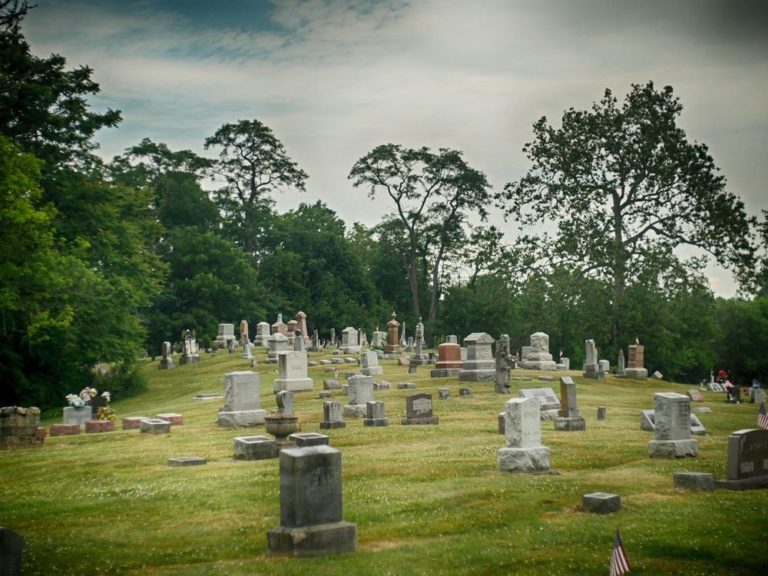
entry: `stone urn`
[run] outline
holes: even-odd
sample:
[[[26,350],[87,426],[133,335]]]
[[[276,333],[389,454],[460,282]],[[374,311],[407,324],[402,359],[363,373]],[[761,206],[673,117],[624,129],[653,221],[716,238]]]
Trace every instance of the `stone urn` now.
[[[266,431],[274,436],[278,449],[285,447],[289,447],[295,444],[287,439],[289,435],[299,430],[298,416],[291,416],[278,413],[265,415],[265,425]]]

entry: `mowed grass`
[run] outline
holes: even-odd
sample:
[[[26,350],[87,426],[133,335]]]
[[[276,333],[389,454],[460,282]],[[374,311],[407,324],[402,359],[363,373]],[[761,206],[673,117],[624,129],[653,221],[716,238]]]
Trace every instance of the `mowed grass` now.
[[[264,428],[228,430],[214,424],[221,400],[195,400],[198,393],[222,393],[225,372],[248,369],[248,361],[221,351],[214,355],[203,354],[200,363],[166,371],[147,361],[148,391],[137,398],[112,402],[119,417],[179,411],[186,421],[167,435],[153,436],[131,431],[49,438],[42,449],[0,451],[0,524],[20,532],[28,542],[23,564],[24,575],[236,575],[269,574],[294,575],[607,574],[615,530],[620,526],[633,574],[742,575],[767,573],[768,491],[691,492],[673,488],[674,471],[704,471],[725,478],[728,434],[735,430],[755,427],[757,407],[724,403],[721,394],[703,392],[711,413],[699,415],[709,434],[699,440],[700,457],[677,461],[649,459],[646,450],[653,433],[640,431],[640,410],[652,408],[654,391],[686,392],[688,387],[667,382],[622,380],[588,381],[574,371],[579,404],[588,426],[585,432],[554,432],[552,422],[542,422],[543,443],[552,449],[552,474],[506,474],[496,470],[496,454],[505,443],[498,431],[497,415],[520,388],[551,387],[559,394],[559,381],[539,381],[540,372],[516,371],[511,396],[494,394],[492,383],[460,383],[455,379],[430,379],[428,365],[413,376],[393,361],[382,361],[392,389],[374,393],[386,406],[391,427],[364,428],[361,421],[349,421],[346,429],[321,431],[322,401],[317,395],[327,374],[323,366],[310,368],[316,391],[297,394],[295,405],[303,430],[330,434],[331,444],[342,452],[344,519],[358,524],[358,552],[343,555],[300,559],[269,556],[266,531],[280,524],[278,460],[239,462],[232,459],[234,436],[266,433]],[[439,426],[402,426],[407,394],[431,392]],[[622,511],[607,516],[582,512],[582,495],[598,491],[621,494]],[[272,385],[277,366],[264,364],[260,354],[262,407],[275,409]],[[190,455],[207,457],[207,466],[169,468],[167,458]],[[596,421],[597,406],[607,406],[608,420]],[[437,387],[449,388],[452,397],[439,401]],[[398,390],[396,384],[415,381],[417,390]],[[471,387],[472,397],[459,397],[459,387]],[[339,365],[340,379],[355,366]]]

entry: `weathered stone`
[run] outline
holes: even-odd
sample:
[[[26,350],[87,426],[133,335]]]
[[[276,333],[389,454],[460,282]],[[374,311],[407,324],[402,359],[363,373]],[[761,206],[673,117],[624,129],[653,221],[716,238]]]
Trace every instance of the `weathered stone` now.
[[[287,437],[299,448],[324,445],[329,445],[330,439],[327,435],[311,432],[304,433],[293,433]]]
[[[183,415],[178,413],[160,413],[155,416],[155,418],[168,421],[174,426],[179,425],[183,425],[184,421]]]
[[[326,401],[323,405],[323,421],[320,422],[320,429],[333,429],[346,427],[346,422],[343,421],[342,416],[342,407],[340,402],[336,401]]]
[[[530,336],[530,350],[527,354],[526,358],[521,363],[521,367],[525,369],[546,370],[556,370],[556,363],[553,361],[552,356],[549,352],[549,337],[546,333],[540,332],[536,332]]]
[[[678,458],[698,455],[698,444],[695,440],[691,440],[690,419],[690,399],[686,396],[676,393],[654,393],[655,407],[655,440],[649,442],[649,456],[656,458]]]
[[[171,430],[171,424],[166,421],[158,419],[147,419],[140,422],[140,433],[159,434],[168,434]]]
[[[168,465],[171,467],[184,467],[204,465],[207,464],[207,459],[203,457],[197,456],[185,456],[183,457],[176,457],[168,459]]]
[[[356,526],[342,520],[341,452],[329,446],[323,445],[305,448],[287,448],[280,452],[280,526],[268,531],[268,546],[270,553],[300,556],[322,555],[354,551],[357,543]]]
[[[715,490],[715,478],[713,474],[700,472],[674,472],[674,487],[699,491],[711,491]]]
[[[140,422],[150,418],[141,416],[134,416],[132,417],[123,417],[122,422],[122,429],[125,430],[140,429]]]
[[[291,351],[278,354],[278,363],[279,375],[273,382],[273,389],[275,393],[283,390],[298,391],[311,391],[313,388],[313,381],[308,375],[307,356],[307,352],[303,351]]]
[[[278,447],[275,441],[264,436],[260,435],[239,437],[234,438],[234,459],[239,460],[259,460],[275,458],[278,456]]]
[[[515,398],[508,401],[505,406],[505,415],[504,432],[507,443],[506,447],[499,449],[497,457],[497,466],[500,471],[533,472],[548,470],[550,465],[550,451],[548,447],[541,445],[540,412],[539,400],[532,398]]]
[[[385,406],[383,402],[377,401],[370,401],[366,403],[366,417],[363,421],[364,426],[369,427],[380,427],[389,426],[390,420],[385,415]]]
[[[582,500],[582,506],[585,511],[594,513],[603,514],[617,512],[621,509],[621,499],[619,495],[600,492],[583,495]]]
[[[492,346],[495,341],[491,336],[485,333],[472,333],[464,339],[464,344],[466,348],[466,359],[464,360],[463,367],[459,374],[459,381],[495,381],[495,359],[492,350]]]
[[[86,433],[96,433],[111,432],[115,430],[114,421],[108,420],[91,420],[87,422],[86,421],[85,430]]]
[[[263,424],[266,414],[266,410],[261,409],[260,396],[260,377],[258,373],[250,371],[227,372],[224,377],[224,407],[218,412],[217,425],[226,428],[249,427]]]
[[[81,429],[80,425],[76,424],[52,424],[50,427],[50,434],[52,437],[57,436],[72,435],[76,435],[81,433]]]
[[[406,417],[400,422],[404,425],[434,425],[439,423],[439,417],[433,415],[432,408],[433,406],[431,394],[422,393],[406,397]]]

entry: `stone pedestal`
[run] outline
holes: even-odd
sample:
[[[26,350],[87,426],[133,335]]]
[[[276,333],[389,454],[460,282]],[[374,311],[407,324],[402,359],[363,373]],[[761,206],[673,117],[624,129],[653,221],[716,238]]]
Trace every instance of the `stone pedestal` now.
[[[239,460],[258,460],[276,458],[278,455],[278,448],[276,442],[264,436],[257,435],[255,436],[238,437],[234,438],[234,459]]]
[[[594,513],[603,514],[617,512],[621,509],[621,499],[619,495],[608,493],[599,492],[595,493],[587,494],[582,497],[582,506],[585,511]]]
[[[492,346],[495,341],[491,336],[485,333],[472,333],[463,340],[466,347],[466,358],[463,362],[463,366],[458,375],[460,381],[494,381],[496,372],[495,367],[495,358],[492,350]]]
[[[280,454],[280,526],[268,531],[268,548],[270,553],[297,556],[312,556],[343,553],[355,550],[357,545],[356,525],[342,520],[341,452],[329,446],[322,445],[312,447],[283,449]]]
[[[42,447],[45,436],[39,432],[40,410],[36,407],[22,407],[13,406],[0,408],[0,448],[25,447]],[[77,428],[79,433],[79,424]]]
[[[544,370],[556,370],[556,363],[549,351],[549,336],[541,331],[530,335],[530,350],[525,359],[520,366],[525,369]]]
[[[171,424],[167,421],[156,419],[147,419],[140,422],[140,433],[159,434],[168,434],[171,430]]]
[[[226,349],[230,346],[230,342],[237,343],[237,339],[234,333],[234,324],[226,323],[218,324],[218,333],[216,338],[212,343],[211,347],[215,350],[220,349]]]

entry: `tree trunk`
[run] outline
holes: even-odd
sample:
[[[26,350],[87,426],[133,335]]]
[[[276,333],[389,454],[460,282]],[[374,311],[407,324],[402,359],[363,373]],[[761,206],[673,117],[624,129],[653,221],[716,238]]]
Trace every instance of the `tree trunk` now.
[[[623,327],[624,313],[624,305],[626,274],[626,256],[623,243],[622,220],[622,215],[620,197],[617,193],[613,193],[613,220],[614,236],[613,273],[613,309],[612,330],[613,348],[616,349],[620,347]]]

